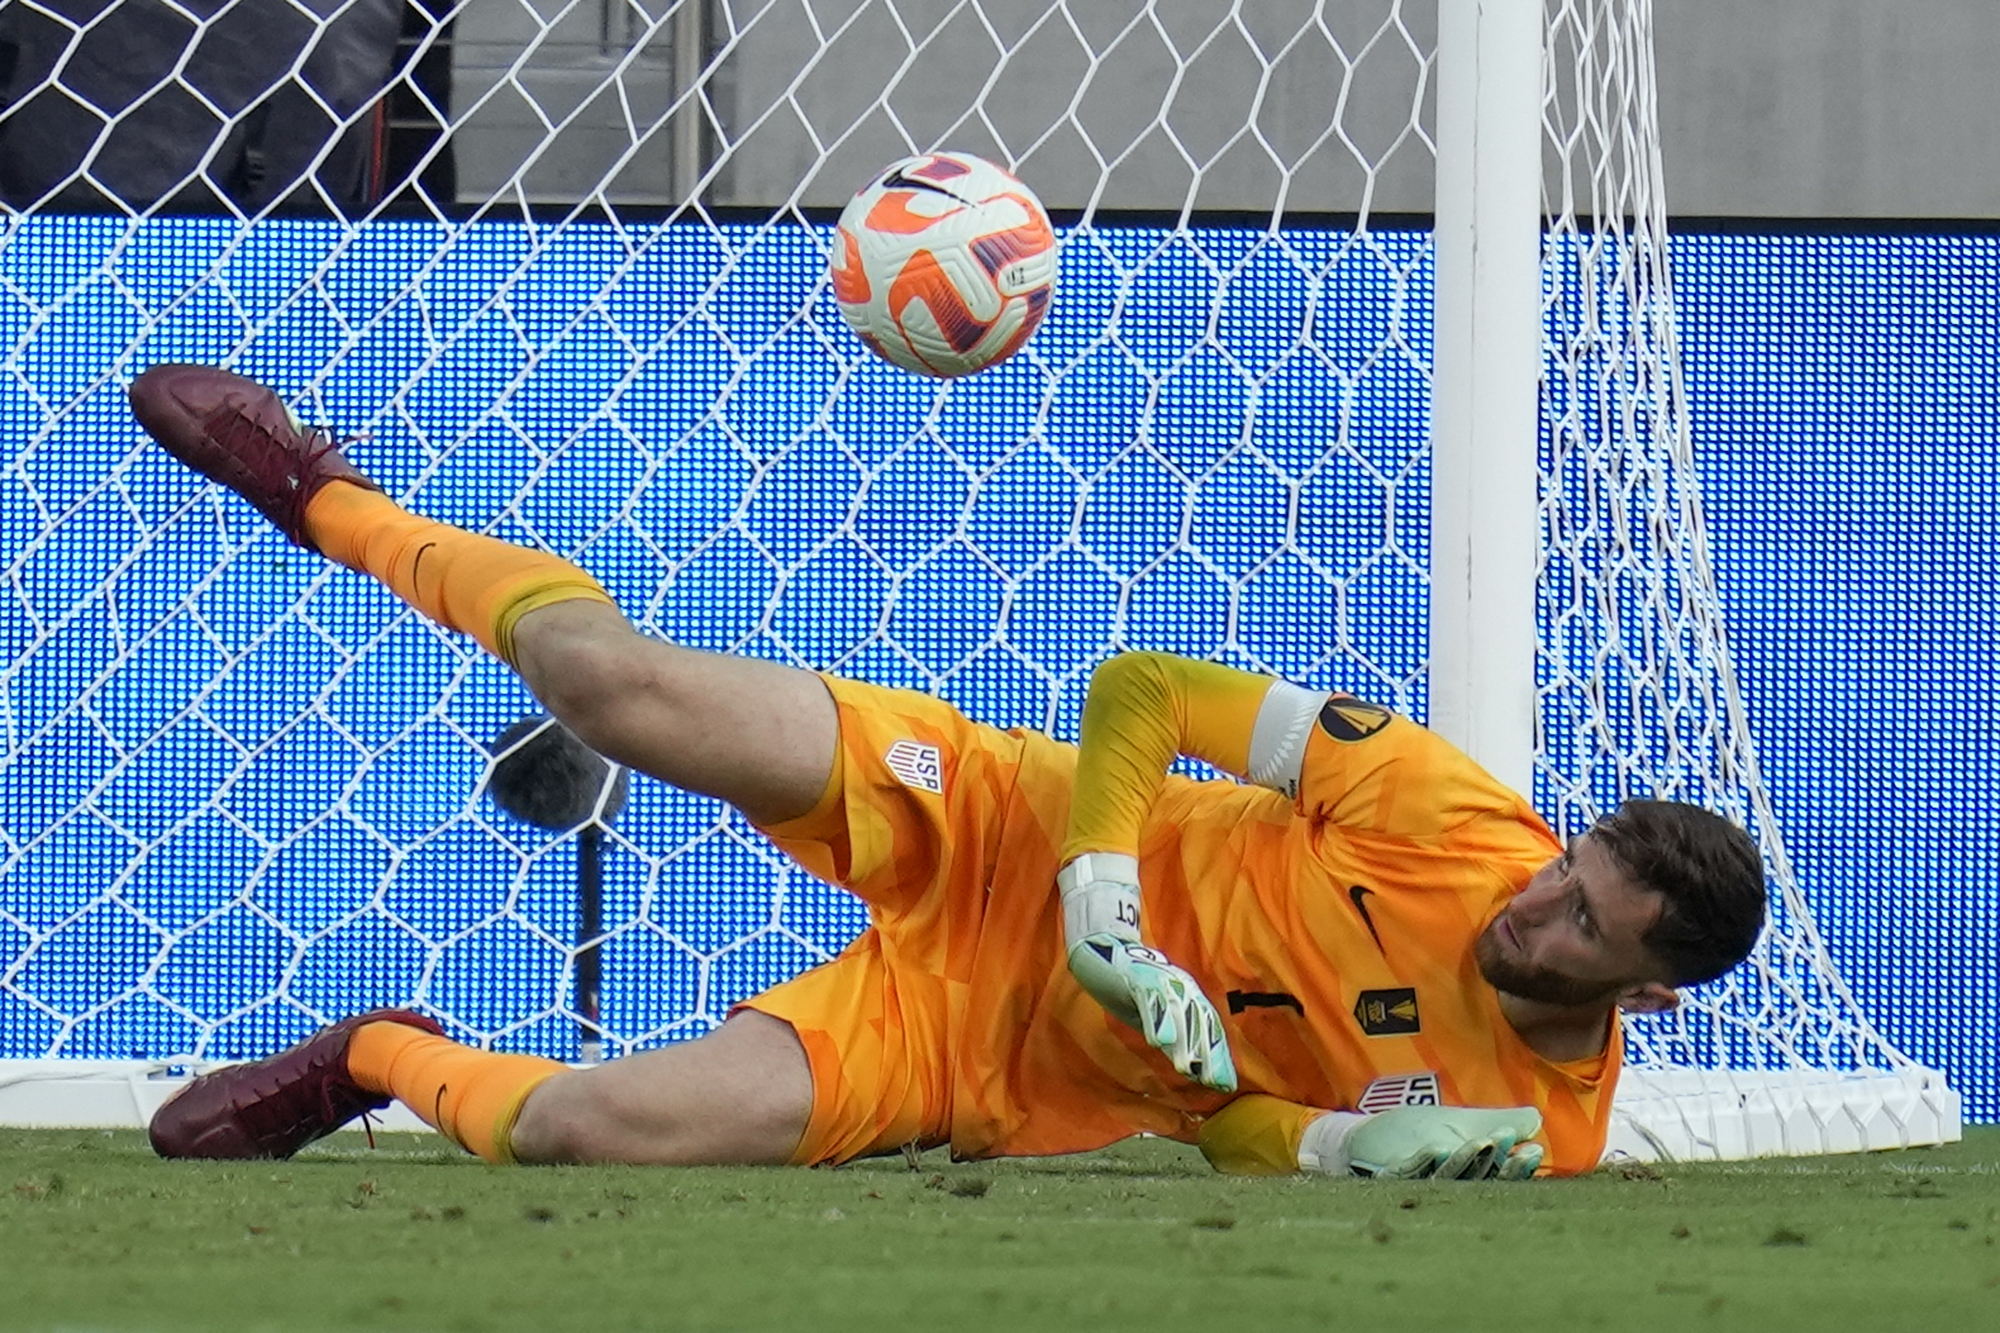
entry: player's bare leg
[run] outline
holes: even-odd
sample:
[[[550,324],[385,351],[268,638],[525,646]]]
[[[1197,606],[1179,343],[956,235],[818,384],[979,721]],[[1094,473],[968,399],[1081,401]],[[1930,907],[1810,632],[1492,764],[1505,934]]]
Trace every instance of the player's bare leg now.
[[[627,1056],[597,1067],[560,1074],[537,1087],[522,1108],[510,1140],[516,1160],[535,1163],[726,1164],[783,1164],[790,1161],[805,1131],[812,1106],[812,1082],[806,1055],[789,1023],[755,1011],[741,1011],[700,1040]]]
[[[707,1037],[579,1071],[540,1057],[481,1051],[452,1042],[431,1019],[405,1010],[382,1010],[351,1017],[270,1058],[205,1073],[161,1106],[148,1125],[153,1148],[164,1158],[284,1159],[356,1117],[398,1099],[457,1144],[491,1161],[540,1163],[717,1164],[783,1164],[792,1160],[809,1121],[814,1090],[806,1053],[788,1023],[754,1011],[738,1013]]]
[[[642,637],[613,607],[577,600],[531,612],[515,627],[515,668],[538,698],[585,743],[606,757],[682,788],[723,799],[757,823],[769,824],[804,814],[817,803],[832,772],[839,729],[831,697],[817,675],[769,662],[722,657]],[[811,1075],[805,1052],[788,1023],[754,1011],[742,1011],[704,1038],[557,1075],[535,1088],[521,1108],[510,1139],[516,1160],[538,1163],[613,1162],[635,1164],[781,1164],[792,1160],[813,1106]]]
[[[525,615],[513,631],[514,666],[526,684],[552,713],[588,746],[619,763],[683,789],[722,799],[759,824],[772,824],[804,814],[818,802],[832,774],[839,726],[832,697],[817,674],[779,664],[688,649],[638,634],[620,612],[602,602],[579,600],[558,603]]]
[[[816,675],[789,667],[679,648],[639,635],[590,575],[557,557],[435,523],[400,509],[345,459],[329,433],[303,428],[269,389],[228,372],[203,366],[160,366],[138,377],[130,392],[134,412],[150,434],[184,463],[249,500],[293,542],[376,578],[438,623],[472,636],[517,671],[557,718],[606,756],[675,785],[729,802],[760,823],[804,813],[816,802],[830,776],[837,739],[835,706]]]
[[[342,458],[331,436],[302,428],[269,389],[211,367],[165,366],[145,373],[131,388],[132,407],[151,435],[183,462],[248,499],[294,542],[375,577],[439,623],[471,635],[514,668],[554,715],[594,749],[641,772],[733,805],[756,823],[776,823],[811,810],[831,779],[838,741],[837,713],[823,682],[810,672],[676,647],[638,634],[595,581],[567,561],[424,520],[401,510]],[[578,1072],[538,1057],[495,1054],[459,1046],[417,1015],[362,1015],[267,1061],[207,1075],[155,1117],[155,1145],[167,1156],[286,1156],[367,1107],[399,1099],[464,1147],[492,1160],[751,1163],[789,1161],[805,1129],[813,1097],[809,1065],[788,1024],[749,1012],[697,1042]]]

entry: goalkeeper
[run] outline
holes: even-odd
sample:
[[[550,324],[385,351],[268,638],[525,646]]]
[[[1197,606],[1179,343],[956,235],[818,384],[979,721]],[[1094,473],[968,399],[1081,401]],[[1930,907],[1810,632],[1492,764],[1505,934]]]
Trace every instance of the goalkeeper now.
[[[135,415],[181,461],[242,494],[298,544],[375,578],[440,624],[470,635],[512,667],[554,716],[609,759],[733,806],[808,870],[865,900],[871,924],[841,955],[743,1003],[711,1035],[578,1071],[539,1057],[471,1050],[405,1009],[354,1015],[279,1056],[206,1074],[162,1107],[150,1130],[166,1157],[280,1157],[395,1098],[479,1157],[498,1162],[823,1163],[941,1144],[961,1158],[1082,1152],[1143,1132],[1197,1144],[1220,1170],[1512,1179],[1589,1170],[1602,1154],[1621,1054],[1618,1012],[1669,1009],[1679,986],[1716,978],[1746,956],[1762,924],[1765,882],[1755,845],[1734,825],[1686,804],[1631,802],[1563,848],[1523,800],[1421,726],[1368,703],[1210,664],[1143,652],[1111,659],[1091,680],[1078,747],[979,725],[929,696],[674,646],[639,634],[595,581],[569,562],[408,514],[347,463],[324,432],[303,430],[271,391],[219,369],[163,365],[131,386]],[[1166,772],[1176,755],[1195,756],[1245,780],[1192,781]]]

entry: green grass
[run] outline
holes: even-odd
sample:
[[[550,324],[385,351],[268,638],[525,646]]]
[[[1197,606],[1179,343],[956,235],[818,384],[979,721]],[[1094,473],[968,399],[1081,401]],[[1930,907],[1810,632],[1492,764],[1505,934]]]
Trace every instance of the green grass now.
[[[1609,1171],[1579,1180],[1512,1186],[1222,1179],[1177,1144],[1142,1142],[1083,1158],[952,1165],[939,1154],[831,1169],[497,1169],[438,1149],[438,1139],[386,1135],[376,1151],[350,1133],[284,1164],[160,1163],[136,1133],[0,1131],[0,1327],[9,1330],[467,1330],[904,1330],[1223,1330],[1502,1330],[1871,1329],[2000,1327],[2000,1129],[1984,1128],[1950,1148],[1864,1156]]]

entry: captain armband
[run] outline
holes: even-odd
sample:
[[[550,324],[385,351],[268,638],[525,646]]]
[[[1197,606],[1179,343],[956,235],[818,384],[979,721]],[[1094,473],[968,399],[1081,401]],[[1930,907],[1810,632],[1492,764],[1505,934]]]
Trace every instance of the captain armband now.
[[[1245,778],[1252,783],[1276,790],[1296,801],[1307,744],[1314,724],[1330,696],[1328,691],[1313,691],[1279,680],[1273,682],[1260,707],[1252,732]]]

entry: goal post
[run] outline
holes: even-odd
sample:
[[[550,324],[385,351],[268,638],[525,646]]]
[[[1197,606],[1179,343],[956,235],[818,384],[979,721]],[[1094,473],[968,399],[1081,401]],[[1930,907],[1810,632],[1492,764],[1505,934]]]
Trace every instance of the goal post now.
[[[1541,356],[1542,115],[1544,26],[1541,0],[1446,1],[1439,5],[1435,246],[1436,283],[1431,432],[1430,725],[1515,790],[1532,791],[1535,748],[1538,396]]]
[[[1772,874],[1772,925],[1751,964],[1664,1019],[1632,1022],[1613,1147],[1632,1156],[1719,1157],[1892,1147],[1957,1137],[1957,1095],[1882,1039],[1840,980],[1785,857],[1729,660],[1691,454],[1670,276],[1646,0],[425,0],[19,0],[0,11],[0,42],[16,48],[0,107],[0,803],[0,1123],[136,1124],[194,1068],[264,1054],[365,1006],[417,1004],[466,1041],[578,1061],[705,1033],[735,1001],[842,948],[863,916],[714,803],[636,782],[616,823],[593,833],[594,917],[578,900],[579,839],[522,823],[487,795],[502,735],[535,705],[505,670],[372,586],[293,551],[254,514],[142,441],[122,386],[159,361],[219,361],[271,382],[413,508],[579,559],[652,633],[938,693],[985,720],[1073,737],[1090,669],[1122,648],[1169,650],[1363,694],[1427,720],[1519,788],[1566,834],[1632,795],[1674,795],[1729,813],[1756,831]],[[1061,224],[1063,266],[1051,315],[1018,356],[962,382],[921,382],[876,361],[843,327],[824,278],[831,213],[883,163],[932,147],[974,152],[1020,171]]]

